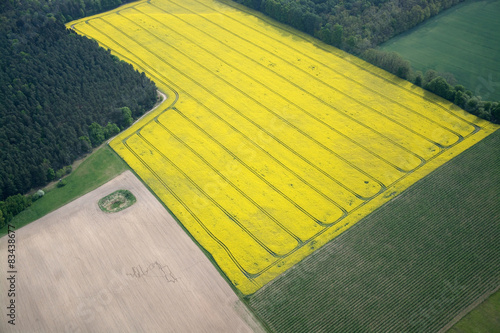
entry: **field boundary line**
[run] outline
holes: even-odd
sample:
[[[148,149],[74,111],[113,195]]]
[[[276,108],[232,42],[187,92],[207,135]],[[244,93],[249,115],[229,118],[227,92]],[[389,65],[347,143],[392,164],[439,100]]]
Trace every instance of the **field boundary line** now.
[[[206,164],[218,175],[245,198],[249,201],[256,207],[260,210],[274,222],[279,226],[288,234],[296,240],[299,245],[304,242],[301,239],[285,227],[275,218],[261,206],[246,194],[231,181],[218,170],[202,156],[191,147],[185,142],[166,127],[156,118],[156,123],[190,151],[198,158]],[[177,111],[177,109],[175,108],[172,110]],[[242,160],[240,163],[243,164]]]
[[[481,304],[488,298],[499,290],[500,290],[500,285],[494,289],[484,294],[477,299],[471,304],[464,309],[458,314],[447,324],[438,331],[438,333],[444,333],[448,331],[450,329],[464,317]]]
[[[321,147],[334,155],[339,159],[350,166],[354,169],[368,177],[378,184],[381,188],[374,196],[384,191],[386,186],[380,182],[380,181],[354,165],[339,154],[335,152],[306,133],[299,129],[294,125],[285,120],[283,121],[288,124],[288,125]],[[259,101],[246,93],[226,80],[214,74],[203,65],[194,60],[176,47],[162,42],[160,38],[149,31],[145,31],[150,34],[155,38],[159,40],[165,45],[174,49],[178,52],[186,57],[209,73],[210,73],[231,87],[269,112],[280,118],[281,117],[264,105]],[[297,152],[291,147],[285,143],[280,139],[266,130],[227,102],[222,99],[210,90],[186,74],[182,74],[187,78],[198,85],[201,88],[218,100],[222,102],[244,118],[252,122],[257,127],[266,133],[291,151],[305,159],[302,155]],[[142,27],[133,21],[117,12],[117,14],[130,21],[132,23],[142,28]],[[167,64],[164,59],[159,57],[156,53],[146,49],[163,62]],[[366,197],[356,194],[360,198],[364,200],[369,200],[371,197]],[[180,73],[183,73],[174,66],[168,65]],[[135,40],[135,39],[129,36],[130,39]],[[142,44],[138,43],[138,44],[143,46],[145,48]],[[108,24],[113,25],[108,22]]]
[[[421,95],[418,94],[404,86],[392,81],[378,73],[377,72],[383,71],[384,75],[389,73],[375,66],[356,57],[358,59],[366,63],[367,69],[354,62],[347,58],[352,55],[346,52],[336,48],[334,48],[336,51],[348,56],[340,59],[348,62],[362,70],[378,77],[383,80],[400,89],[406,90],[408,92],[433,104],[435,104],[444,111],[456,118],[467,123],[476,129],[463,138],[465,138],[479,131],[482,127],[470,121],[459,116],[455,113],[441,105],[429,99],[425,94]],[[341,58],[338,54],[334,53],[317,39],[283,24],[275,24],[276,21],[269,17],[257,11],[248,9],[250,8],[224,0],[217,0],[234,9],[245,12],[250,15],[254,16],[268,24],[282,30],[286,31],[291,34],[331,54],[337,58]],[[309,57],[333,71],[336,70],[316,59]],[[405,83],[409,83],[409,82],[391,74],[395,79],[403,81]],[[439,97],[437,98],[443,101],[447,104],[454,104]],[[421,89],[424,93],[428,92],[417,86],[413,85],[415,87]],[[368,68],[373,68],[378,71],[370,71]],[[147,2],[151,2],[151,0],[144,0]],[[299,51],[290,46],[293,49],[298,52]],[[198,2],[200,1],[194,0],[192,0]],[[461,109],[461,111],[466,112]]]
[[[343,117],[347,118],[361,126],[385,139],[397,147],[420,160],[422,164],[426,160],[412,151],[391,139],[385,135],[363,123],[353,118],[333,105],[314,95],[289,79],[258,62],[232,47],[232,46],[209,34],[188,22],[184,20],[176,14],[170,13],[155,5],[150,4],[168,15],[174,16],[179,20],[199,31],[203,34],[232,50],[245,58],[279,77],[293,86],[307,94],[329,108],[335,111]],[[240,72],[254,82],[275,94],[288,103],[294,106],[303,113],[354,144],[369,153],[401,172],[410,172],[414,170],[404,170],[392,163],[382,156],[376,153],[342,132],[314,115],[276,91],[274,89],[251,76],[242,70],[230,64],[215,54],[209,51],[204,47],[199,45],[189,38],[184,35],[182,37],[222,62]],[[213,22],[199,15],[198,16],[226,31],[242,39],[267,53],[271,52],[235,34]],[[161,22],[149,15],[133,7],[133,9],[141,13],[179,35],[181,35],[179,32]],[[284,62],[310,76],[315,77],[285,60],[281,58]],[[314,78],[334,90],[338,90],[318,78]],[[432,142],[427,138],[419,134],[414,134],[423,138],[440,148],[438,144]],[[287,120],[273,113],[284,122],[290,124]],[[296,127],[292,123],[290,126]],[[175,4],[182,8],[185,7]]]

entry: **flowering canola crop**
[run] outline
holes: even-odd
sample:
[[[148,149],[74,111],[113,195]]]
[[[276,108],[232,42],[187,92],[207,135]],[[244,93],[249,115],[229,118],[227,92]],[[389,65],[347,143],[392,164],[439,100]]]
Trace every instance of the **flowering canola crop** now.
[[[234,285],[244,294],[252,293],[443,163],[493,132],[497,128],[418,88],[354,57],[260,16],[249,15],[244,8],[208,0],[150,0],[126,5],[114,11],[69,23],[79,33],[92,37],[119,57],[149,75],[169,97],[163,107],[150,114],[113,140],[110,145],[150,187],[198,242],[207,250]]]

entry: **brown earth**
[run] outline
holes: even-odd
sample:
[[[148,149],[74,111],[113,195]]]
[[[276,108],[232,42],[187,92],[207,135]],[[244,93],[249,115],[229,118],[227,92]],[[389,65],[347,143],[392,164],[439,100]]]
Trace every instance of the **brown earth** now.
[[[16,246],[15,302],[16,308],[15,326],[8,324],[7,307],[11,299],[8,295],[8,281],[2,277],[0,296],[0,332],[240,332],[262,332],[261,327],[207,258],[149,191],[131,172],[127,171],[108,183],[82,197],[15,232]],[[119,189],[127,189],[136,195],[137,202],[130,207],[114,214],[106,214],[100,210],[97,203],[100,198]],[[0,238],[0,276],[7,275],[7,236]]]

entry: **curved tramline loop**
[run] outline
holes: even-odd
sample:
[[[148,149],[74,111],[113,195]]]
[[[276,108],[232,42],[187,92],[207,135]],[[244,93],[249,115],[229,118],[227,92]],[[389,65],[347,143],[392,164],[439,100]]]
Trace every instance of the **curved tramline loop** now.
[[[347,59],[343,59],[365,72],[375,76],[440,108],[450,115],[471,126],[475,129],[466,135],[462,135],[378,92],[318,61],[307,55],[302,55],[319,63],[342,77],[391,102],[402,107],[434,124],[438,127],[460,138],[446,147],[417,132],[410,131],[438,148],[438,152],[426,159],[372,128],[357,120],[325,101],[315,96],[280,74],[247,56],[230,45],[221,41],[174,14],[170,13],[146,0],[148,4],[169,15],[173,16],[207,36],[278,76],[285,81],[316,99],[331,109],[390,142],[420,160],[420,165],[410,170],[404,170],[307,111],[284,96],[200,45],[196,46],[287,102],[311,118],[319,122],[355,145],[404,174],[389,184],[384,184],[367,173],[287,120],[271,110],[264,104],[172,45],[167,45],[215,77],[281,120],[285,124],[327,151],[352,168],[376,182],[381,188],[377,193],[369,197],[364,197],[310,161],[294,149],[190,76],[168,62],[146,45],[143,44],[102,17],[116,14],[144,30],[155,39],[162,41],[159,37],[121,13],[125,10],[134,10],[179,35],[192,44],[197,43],[135,7],[146,4],[142,2],[84,21],[87,25],[129,54],[132,50],[89,22],[93,20],[100,20],[146,51],[153,57],[201,89],[264,133],[295,156],[355,197],[362,200],[349,211],[267,151],[247,135],[199,100],[181,88],[174,82],[140,58],[133,59],[116,50],[112,51],[161,82],[176,95],[174,101],[167,107],[150,119],[139,128],[120,140],[123,147],[159,182],[153,186],[161,186],[180,204],[215,243],[223,250],[227,257],[255,288],[245,286],[246,290],[257,290],[270,279],[268,274],[262,279],[258,277],[275,267],[281,267],[285,260],[308,245],[315,243],[315,239],[329,231],[328,236],[345,229],[357,222],[350,219],[342,223],[343,219],[352,214],[385,192],[384,198],[388,198],[398,192],[387,193],[387,188],[394,186],[427,163],[435,159],[449,149],[483,128],[463,118],[436,102],[363,67]],[[220,203],[206,192],[202,187],[140,132],[148,125],[160,127],[201,161],[209,169],[228,184],[288,235],[294,239],[297,245],[283,255],[276,253]],[[239,187],[192,147],[166,126],[159,118],[168,110],[175,112],[233,158],[244,168],[257,177],[278,195],[286,200],[323,228],[316,233],[303,239],[299,237]],[[309,188],[332,204],[342,212],[342,216],[331,223],[324,223],[316,218],[261,175],[220,141],[176,107],[179,96],[180,91],[221,122]],[[154,169],[130,146],[128,140],[134,136],[152,149],[167,162],[231,221],[274,259],[267,265],[257,258],[255,262],[263,264],[254,274],[247,271],[237,258],[246,259],[231,251],[233,244],[226,245],[203,221],[183,200],[180,193],[176,193]],[[244,23],[237,22],[234,18],[197,0],[192,0],[282,45],[296,52],[300,51]],[[296,68],[311,78],[353,100],[353,98],[300,68],[283,58],[276,56],[285,63]],[[270,54],[268,50],[237,35],[187,8],[168,0],[170,2],[227,31],[237,37]],[[362,103],[356,102],[403,128],[397,121]],[[265,22],[282,30],[289,31],[266,20]],[[234,283],[244,281],[235,275]],[[319,48],[327,52],[327,48],[313,43]],[[276,276],[276,268],[269,273]],[[309,42],[305,37],[293,35]],[[218,258],[222,258],[220,253],[215,250]],[[225,273],[224,267],[217,263]],[[82,30],[74,29],[85,35]],[[100,45],[107,45],[99,40]],[[304,251],[298,253],[303,256]]]
[[[332,131],[338,134],[370,154],[383,161],[395,169],[402,172],[410,172],[414,170],[405,170],[399,167],[380,155],[371,150],[319,118],[287,98],[280,93],[251,76],[200,45],[196,44],[195,42],[184,35],[182,37],[199,47],[228,66],[233,68],[244,75],[286,101],[311,118],[317,121]],[[285,81],[317,100],[322,104],[344,115],[338,108],[311,93],[295,83],[291,81],[279,73],[267,67],[241,52],[232,47],[229,43],[225,43],[195,26],[184,20],[179,16],[169,12],[151,3],[151,5],[174,17],[197,30],[205,36],[222,44],[264,69],[271,72]],[[419,165],[425,163],[425,159],[381,133],[366,125],[365,127],[415,157],[421,161]],[[181,34],[165,24],[137,8],[138,6],[130,7],[154,21],[162,25],[166,28],[180,35]],[[287,119],[277,115],[283,121],[288,123]],[[305,71],[301,71],[316,79],[318,79]],[[321,81],[331,89],[336,90],[336,89]],[[358,120],[356,123],[361,124]],[[226,31],[230,32],[229,30],[225,29]]]
[[[331,202],[343,212],[343,216],[339,220],[343,218],[347,215],[347,211],[340,205],[297,174],[276,158],[244,134],[240,132],[230,124],[226,122],[229,127],[240,134],[257,148],[271,158],[282,167],[292,174],[320,195]],[[170,80],[163,75],[152,68],[148,65],[145,65],[148,67],[159,76],[162,78],[163,82],[167,82],[169,84],[169,88],[175,93],[176,97],[175,101],[166,109],[163,112],[167,111],[168,109],[172,109],[179,98],[179,95],[176,90],[171,87],[176,86],[174,82]],[[215,139],[190,119],[182,113],[178,113],[182,116],[212,139],[215,141]],[[208,111],[213,112],[191,95],[188,93],[183,91],[183,93],[199,103],[199,105]],[[237,158],[229,149],[221,144],[222,148],[229,153]],[[98,29],[94,27],[93,28],[106,36],[106,34]],[[145,126],[159,117],[159,115],[154,119],[149,121]],[[124,141],[130,137],[136,132],[134,132],[124,139]],[[120,46],[125,49],[122,44],[116,43]],[[321,223],[321,224],[330,226],[330,224]],[[220,121],[224,119],[219,117]],[[218,117],[218,115],[214,113],[214,115]],[[136,64],[135,62],[131,61],[131,62]],[[87,23],[91,26],[93,25]],[[121,54],[115,51],[114,52]],[[180,90],[183,90],[179,87]]]
[[[362,200],[368,200],[372,198],[365,198],[352,190],[340,181],[323,170],[314,164],[294,150],[275,136],[270,133],[250,118],[242,113],[205,87],[185,73],[179,70],[174,66],[173,66],[147,47],[141,44],[132,37],[126,33],[117,28],[112,24],[106,21],[104,22],[113,27],[118,31],[119,31],[128,38],[146,50],[161,62],[163,63],[189,80],[219,101],[251,123],[276,141],[306,163],[343,188],[354,196]],[[208,108],[206,108],[209,112],[226,123],[229,124],[228,122]],[[186,95],[188,95],[203,106],[204,106],[202,102],[183,90]],[[174,84],[177,87],[181,90],[183,89]],[[102,34],[106,35],[104,32],[100,31]],[[94,29],[98,30],[95,26]],[[382,194],[382,191],[378,192]]]
[[[262,178],[259,174],[255,172],[244,162],[236,155],[206,131],[184,114],[174,107],[173,110],[175,111],[200,131],[216,143],[226,152],[230,155],[236,160],[237,160],[242,164],[248,167],[257,177]],[[339,204],[334,200],[325,194],[301,177],[296,174],[283,164],[277,160],[274,160],[281,166],[307,185],[317,193],[329,201],[334,205],[341,210],[343,214],[335,223],[339,221],[345,217],[348,213],[346,209]],[[316,219],[316,223],[325,226],[330,226],[331,223],[325,224]],[[262,151],[264,152],[270,157],[274,157],[263,149]],[[157,121],[161,124],[159,120]]]
[[[311,58],[306,55],[301,54],[323,65],[339,75],[353,82],[379,96],[390,101],[407,110],[431,122],[445,130],[457,136],[459,140],[446,147],[415,131],[410,128],[368,105],[355,99],[350,95],[327,83],[319,79],[313,75],[297,67],[288,61],[275,54],[271,54],[277,57],[287,64],[296,68],[301,71],[312,79],[321,83],[336,91],[360,105],[376,113],[390,121],[402,127],[416,135],[433,144],[440,148],[449,148],[462,141],[464,136],[446,127],[394,100],[345,75],[315,59]],[[181,5],[170,0],[167,0],[170,2],[184,9],[185,9],[225,31],[270,54],[270,52],[249,40],[241,36],[236,34],[214,22],[196,13]],[[280,41],[246,25],[249,28],[278,42],[283,45],[287,46],[297,52],[301,52],[285,44]],[[337,112],[341,112],[335,107],[313,95],[313,96],[324,104],[329,106]],[[149,0],[147,2],[151,5],[170,15],[174,15],[157,6]],[[223,15],[240,24],[245,25],[222,12],[216,11],[220,14]],[[354,118],[342,112],[345,115],[362,126],[365,125]],[[192,0],[208,8],[213,9],[213,8],[205,4],[198,2],[200,1]],[[372,130],[372,128],[366,125],[365,127]],[[299,87],[302,91],[309,93],[301,88]],[[133,9],[137,10],[134,5]]]
[[[339,219],[331,223],[325,223],[315,217],[305,209],[296,203],[285,194],[256,172],[246,163],[239,158],[210,135],[204,131],[204,133],[225,150],[230,155],[241,164],[245,166],[249,170],[263,182],[301,211],[317,224],[325,227],[337,222],[347,215],[347,211],[341,207],[330,198],[326,197],[333,204],[341,210],[342,210],[343,214]],[[268,216],[286,232],[294,238],[300,243],[304,242],[286,228],[279,222],[268,212],[247,195],[232,182],[213,166],[194,149],[187,144],[172,132],[157,119],[156,118],[156,123],[185,146],[207,165],[217,174],[227,182],[236,190]],[[179,113],[181,113],[178,109],[174,107],[173,110]]]
[[[249,201],[281,228],[283,230],[293,238],[294,238],[300,246],[303,242],[299,237],[294,234],[261,206],[245,193],[238,187],[229,179],[225,176],[199,153],[171,131],[165,126],[157,119],[154,119],[156,123],[190,151],[207,165],[211,168],[210,169],[218,175],[246,199]],[[233,155],[233,157],[239,161],[242,164],[246,165],[245,163]],[[314,219],[316,223],[322,225],[323,223],[317,219]],[[179,113],[181,112],[174,107],[172,110]],[[268,185],[273,188],[273,186],[269,184]],[[309,216],[312,217],[312,215]]]
[[[127,149],[135,156],[137,160],[141,162],[162,185],[166,189],[182,204],[202,227],[220,246],[224,244],[215,236],[208,229],[201,221],[170,188],[163,180],[127,143],[128,139],[134,135],[137,135],[144,139],[140,133],[141,129],[139,129],[132,133],[122,140],[122,142]],[[241,265],[228,248],[225,246],[221,246],[227,253],[230,258],[246,277],[252,280],[271,268],[279,262],[277,261],[263,269],[258,273],[253,274],[246,271]],[[257,242],[272,255],[279,258],[285,258],[295,252],[301,247],[311,242],[315,238],[323,233],[327,229],[323,229],[308,240],[302,241],[298,237],[287,231],[291,236],[297,240],[299,244],[296,248],[285,255],[278,255],[269,250],[268,248],[259,241]],[[154,121],[159,122],[158,117],[166,111],[170,109],[176,110],[174,106],[179,98],[178,92],[170,86],[175,95],[175,100],[161,113],[147,123],[148,124]],[[329,224],[322,223],[316,219],[315,220],[317,223],[329,228],[335,225],[347,215],[347,211],[342,207],[332,201],[337,207],[343,211],[343,216],[333,223]],[[98,29],[94,27],[87,21],[85,22],[117,44],[126,50],[126,48]],[[138,67],[144,69],[135,62],[116,51],[112,51],[133,63]],[[169,80],[161,74],[148,65],[146,66],[163,78],[164,82]],[[163,156],[161,157],[165,157],[157,148],[146,140],[143,140]],[[238,223],[238,225],[244,229],[247,234],[252,235],[252,234]],[[332,200],[322,193],[321,193],[326,199]],[[216,203],[211,197],[210,200]],[[230,218],[235,222],[237,220]],[[282,227],[284,230],[288,230],[286,228]],[[230,217],[226,211],[225,213]],[[281,223],[277,223],[281,226]]]
[[[270,254],[274,257],[282,257],[273,251],[260,240],[251,232],[230,212],[225,209],[219,202],[214,199],[205,191],[187,174],[176,164],[164,154],[153,144],[140,133],[134,133],[142,140],[162,157],[166,161],[172,166],[180,173],[201,193],[226,215],[229,219],[235,223],[247,234],[257,243]]]
[[[375,194],[370,197],[365,197],[357,193],[352,193],[357,197],[363,200],[368,200],[385,191],[386,187],[383,183],[355,165],[342,156],[320,142],[313,138],[302,130],[298,128],[287,120],[279,115],[261,102],[220,76],[213,74],[215,76],[226,84],[254,102],[268,112],[281,119],[282,121],[295,130],[335,156],[351,167],[372,180],[380,186],[380,190]],[[258,124],[249,117],[211,91],[200,83],[198,81],[197,85],[215,98],[229,107],[235,112],[252,123],[261,130],[284,146],[290,151],[305,160],[307,159],[277,137]],[[205,66],[194,60],[184,52],[172,45],[167,45],[186,57],[208,72],[213,72]],[[150,53],[154,55],[163,62],[167,64],[165,60],[158,55],[157,53],[142,45],[144,49],[147,49]],[[137,23],[123,15],[118,10],[117,14],[126,19],[136,26],[143,28]],[[162,39],[152,33],[148,30],[144,30],[156,39],[162,42]],[[196,83],[197,81],[186,74],[185,77]],[[124,33],[128,37],[140,45],[134,38]],[[114,24],[107,23],[112,26]],[[347,189],[347,186],[343,186]]]
[[[404,90],[435,105],[452,116],[468,124],[474,128],[474,130],[464,137],[456,133],[461,137],[466,138],[474,134],[482,128],[478,125],[473,123],[468,120],[458,116],[457,114],[439,104],[425,96],[420,95],[409,89],[404,86],[401,86],[383,76],[371,71],[348,59],[344,58],[342,60],[348,62],[363,71],[375,76],[396,87]],[[322,62],[309,56],[305,55],[304,56],[335,72],[345,78],[362,86],[380,96],[402,106],[412,112],[414,111],[385,95],[380,93],[349,77],[339,72],[333,68]],[[231,20],[241,24],[258,33],[264,35],[273,40],[297,52],[301,53],[292,46],[284,44],[279,40],[272,37],[250,26],[240,22],[222,12],[216,11]],[[284,30],[307,42],[312,42],[283,25],[278,25],[269,20],[265,20],[266,23],[280,30]],[[253,15],[255,14],[243,6],[237,6],[228,1],[220,0],[226,5],[236,10],[244,12],[249,15]],[[328,49],[319,43],[314,43],[314,46],[318,47],[326,52],[331,53]],[[191,0],[215,11],[215,9],[197,0]],[[146,2],[160,9],[149,0],[146,1]],[[445,147],[450,148],[463,140],[463,139],[450,146]],[[454,133],[450,128],[442,127],[451,132]],[[368,63],[369,66],[376,67]],[[431,118],[429,121],[435,122]],[[437,125],[442,126],[437,123]]]
[[[196,215],[192,211],[176,194],[150,166],[142,160],[139,156],[127,143],[128,142],[123,142],[124,145],[136,158],[162,185],[186,210],[198,223],[204,230],[227,254],[233,262],[244,275],[254,284],[256,283],[251,279],[252,275],[247,272],[236,259],[228,247],[215,236]],[[131,135],[135,135],[135,133]]]

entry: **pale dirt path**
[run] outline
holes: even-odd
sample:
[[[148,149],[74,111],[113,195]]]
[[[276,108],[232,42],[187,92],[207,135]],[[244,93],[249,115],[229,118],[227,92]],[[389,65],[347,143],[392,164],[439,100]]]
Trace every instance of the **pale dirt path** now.
[[[2,309],[0,320],[0,332],[232,332],[263,332],[261,327],[207,258],[149,191],[129,170],[108,183],[38,220],[16,231],[16,326],[7,324],[6,307],[9,301],[6,288],[7,256],[7,237],[0,238],[0,305]],[[106,214],[99,209],[97,203],[99,199],[118,189],[128,189],[136,196],[137,202],[132,206],[118,213]]]

